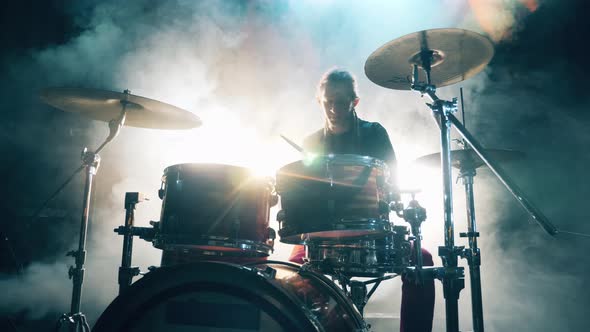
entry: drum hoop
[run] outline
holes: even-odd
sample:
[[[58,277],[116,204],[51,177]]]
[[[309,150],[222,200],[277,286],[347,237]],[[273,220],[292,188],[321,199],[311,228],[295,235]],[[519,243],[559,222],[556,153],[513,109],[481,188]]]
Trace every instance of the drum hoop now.
[[[352,308],[349,316],[355,320],[356,324],[363,327],[359,331],[368,331],[366,324],[362,318],[362,316],[352,301],[346,295],[341,288],[340,288],[320,272],[313,269],[313,267],[307,264],[299,266],[295,264],[278,261],[261,261],[247,264],[247,266],[266,265],[283,265],[288,267],[302,276],[311,278],[321,283],[326,288],[331,289],[331,295],[337,299],[348,304],[347,308]],[[302,306],[306,314],[314,324],[317,324],[318,330],[322,330],[322,327],[315,315],[309,308]],[[298,297],[292,297],[299,303],[302,302]],[[293,295],[287,292],[280,287],[278,288],[282,290],[288,295],[291,296]]]
[[[368,156],[361,155],[347,154],[331,154],[318,157],[323,159],[330,163],[349,165],[378,166],[384,168],[388,168],[387,164],[383,160],[376,158]]]
[[[391,274],[398,275],[398,271],[394,265],[374,265],[368,268],[360,266],[356,267],[346,266],[333,268],[334,270],[339,272],[346,276],[351,277],[381,277],[387,274]]]
[[[325,231],[352,230],[382,230],[387,232],[391,232],[391,224],[389,220],[372,218],[342,218],[337,221],[331,223],[329,228],[323,230],[319,230],[316,232]],[[286,229],[290,227],[282,227],[279,231]]]
[[[305,166],[313,164],[330,164],[334,165],[376,167],[384,170],[388,175],[389,171],[389,167],[386,162],[380,159],[368,156],[349,154],[329,154],[327,155],[321,155],[313,157],[311,161],[301,160],[290,163],[280,168],[277,173],[277,178],[282,173],[291,173],[286,170],[297,165],[303,165]]]
[[[164,175],[170,172],[177,171],[187,170],[199,168],[207,168],[226,169],[230,170],[241,171],[247,173],[251,173],[251,169],[244,167],[235,165],[219,163],[182,163],[180,164],[176,164],[168,166],[164,170]]]
[[[331,249],[334,250],[371,250],[375,251],[388,250],[393,250],[395,249],[393,244],[385,244],[382,246],[378,246],[374,244],[370,245],[354,244],[355,241],[360,242],[356,239],[349,241],[341,241],[329,240],[315,241],[309,244],[310,249],[314,249],[327,250]],[[369,241],[373,242],[374,240],[359,240],[361,241]]]
[[[341,218],[333,224],[337,227],[344,227],[339,229],[349,229],[349,226],[354,226],[354,227],[358,226],[371,225],[384,226],[385,230],[391,231],[391,224],[388,219],[366,218]]]
[[[257,241],[238,239],[231,239],[226,237],[210,236],[203,236],[199,239],[189,236],[163,234],[159,234],[153,239],[154,247],[166,250],[184,249],[184,248],[197,251],[215,252],[217,250],[209,249],[202,249],[192,247],[194,246],[214,246],[227,248],[238,249],[243,252],[254,252],[267,256],[271,254],[274,250],[272,246]]]
[[[168,293],[174,291],[179,287],[188,287],[191,289],[197,289],[201,288],[206,289],[201,285],[214,284],[222,285],[222,283],[212,280],[198,278],[198,279],[187,278],[187,275],[200,275],[200,272],[215,269],[219,271],[230,269],[236,269],[240,271],[244,271],[251,276],[255,275],[255,278],[248,278],[249,282],[256,283],[261,283],[263,279],[267,280],[263,283],[276,294],[277,290],[283,296],[289,293],[280,287],[268,281],[268,277],[259,271],[249,267],[225,262],[209,261],[204,261],[197,263],[175,265],[157,268],[149,272],[142,278],[135,282],[127,292],[120,295],[112,302],[103,313],[97,322],[95,328],[100,325],[99,331],[107,331],[104,326],[112,326],[111,322],[103,317],[115,316],[117,312],[113,309],[120,307],[123,302],[132,299],[127,295],[133,290],[137,293],[137,287],[144,289],[150,289],[149,286],[162,279],[164,273],[169,273],[173,274],[180,273],[181,280],[166,278],[173,282],[164,287],[159,287],[157,292],[139,293],[143,301],[139,302],[134,296],[134,311],[130,312],[135,316],[138,315],[139,309],[144,308],[152,302],[156,302],[157,298],[164,296]],[[245,292],[255,296],[247,301],[255,301],[260,304],[264,304],[264,307],[274,309],[274,306],[268,306],[275,300],[267,294],[258,294],[247,288],[241,287],[236,287],[231,284],[229,285],[236,290]],[[133,320],[133,317],[124,317],[125,319],[119,326],[125,327],[129,322]],[[298,307],[299,302],[286,303],[293,308]],[[308,322],[315,326],[315,322],[311,320]],[[308,325],[305,322],[301,325]],[[235,294],[227,292],[231,295]]]
[[[359,239],[367,236],[371,237],[391,232],[391,223],[387,220],[368,218],[358,218],[356,219],[340,219],[340,221],[330,224],[331,227],[315,230],[313,232],[297,233],[298,229],[293,229],[293,227],[289,227],[290,223],[281,223],[281,228],[278,232],[281,242],[295,244],[304,244],[310,242],[309,237],[315,233],[337,231],[366,231],[377,232],[374,233],[352,238],[350,239]]]

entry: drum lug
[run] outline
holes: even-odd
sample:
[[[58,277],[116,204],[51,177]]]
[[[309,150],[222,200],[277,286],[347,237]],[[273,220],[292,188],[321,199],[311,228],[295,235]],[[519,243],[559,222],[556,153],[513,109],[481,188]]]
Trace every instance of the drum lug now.
[[[279,210],[277,214],[276,219],[279,222],[283,222],[285,219],[285,214],[284,210]]]
[[[274,245],[276,237],[276,232],[273,228],[269,227],[267,229],[268,239],[266,242],[267,245],[270,246],[272,252],[274,252]]]
[[[275,279],[277,271],[273,268],[269,266],[268,265],[264,271],[264,274],[268,276],[271,279]]]
[[[272,193],[270,196],[270,207],[273,207],[278,204],[279,197],[278,196],[276,193]]]
[[[273,268],[269,266],[266,266],[263,271],[262,268],[244,266],[243,268],[248,271],[255,274],[265,278],[268,279],[275,279],[277,271]]]

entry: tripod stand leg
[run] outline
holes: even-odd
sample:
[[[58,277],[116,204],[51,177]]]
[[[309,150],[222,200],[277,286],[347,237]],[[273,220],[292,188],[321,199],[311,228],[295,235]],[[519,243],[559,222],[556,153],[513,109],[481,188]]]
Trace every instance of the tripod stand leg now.
[[[472,309],[473,327],[475,332],[483,332],[484,330],[483,316],[482,295],[481,285],[480,268],[480,264],[472,264],[470,261],[469,265],[470,277],[470,281],[472,297]],[[476,258],[470,258],[470,260],[480,259],[479,256]]]
[[[84,192],[84,196],[83,211],[81,221],[79,244],[78,251],[71,254],[75,257],[75,268],[70,268],[70,276],[72,277],[74,286],[72,294],[71,313],[76,313],[80,312],[80,306],[82,291],[82,286],[85,272],[84,265],[86,257],[86,252],[85,248],[88,222],[90,210],[90,201],[93,181],[98,165],[98,160],[96,155],[92,154],[93,162],[87,165],[86,176],[86,180]]]
[[[448,278],[443,278],[443,291],[445,299],[446,318],[446,322],[447,332],[459,332],[459,318],[458,303],[459,295],[460,291],[464,288],[464,278],[459,278],[452,277]]]
[[[459,234],[462,237],[467,237],[469,241],[469,249],[465,250],[464,255],[467,259],[469,267],[471,291],[472,313],[473,328],[475,332],[484,332],[481,283],[481,277],[480,273],[481,257],[477,242],[477,238],[479,234],[477,230],[475,211],[474,194],[473,185],[475,173],[475,169],[470,169],[462,168],[460,176],[463,180],[465,189],[467,213],[468,232]]]

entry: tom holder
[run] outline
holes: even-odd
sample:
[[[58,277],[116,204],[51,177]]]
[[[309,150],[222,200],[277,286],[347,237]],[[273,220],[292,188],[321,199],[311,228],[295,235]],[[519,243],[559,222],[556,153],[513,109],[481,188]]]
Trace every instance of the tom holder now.
[[[412,195],[412,200],[408,203],[408,207],[404,209],[402,215],[405,221],[410,224],[412,234],[414,239],[413,246],[413,250],[415,253],[415,267],[417,271],[417,278],[414,280],[418,283],[422,283],[422,279],[420,277],[420,272],[423,267],[423,261],[421,241],[422,241],[421,224],[425,221],[427,217],[426,210],[421,206],[417,200],[416,201],[413,193]]]
[[[149,241],[153,238],[154,230],[147,228],[138,228],[134,226],[135,216],[134,214],[136,205],[141,202],[149,200],[144,194],[137,192],[127,192],[125,196],[125,201],[124,205],[126,210],[124,227],[123,225],[114,230],[118,234],[123,236],[122,258],[121,265],[118,272],[119,294],[125,291],[132,283],[132,278],[140,274],[140,267],[131,266],[132,260],[133,240],[133,236],[138,236]]]

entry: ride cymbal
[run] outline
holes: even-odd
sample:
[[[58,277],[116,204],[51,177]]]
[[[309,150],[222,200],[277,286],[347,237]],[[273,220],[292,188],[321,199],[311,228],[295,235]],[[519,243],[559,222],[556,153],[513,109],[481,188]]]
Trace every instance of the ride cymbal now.
[[[41,99],[46,103],[61,110],[68,112],[79,113],[92,119],[108,122],[121,114],[123,102],[127,102],[125,126],[159,129],[187,129],[199,127],[202,123],[199,117],[194,114],[180,108],[158,101],[135,95],[104,90],[85,88],[77,88],[56,87],[43,89],[40,94]]]
[[[403,36],[387,43],[372,53],[368,58],[365,64],[365,72],[368,78],[376,84],[384,87],[399,90],[411,90],[412,65],[415,64],[422,68],[427,61],[431,63],[431,84],[440,87],[456,83],[471,77],[484,69],[491,59],[494,53],[493,43],[486,37],[477,33],[467,30],[451,28],[420,31]],[[419,70],[419,82],[426,82],[426,76],[423,70]]]
[[[473,149],[459,149],[451,151],[451,162],[452,166],[458,169],[476,169],[482,166],[485,166],[485,164]],[[523,159],[525,155],[523,152],[511,150],[493,149],[485,149],[484,152],[491,158],[496,161],[501,162],[511,161]],[[433,154],[427,155],[417,158],[415,162],[424,166],[440,166],[441,162],[441,153],[435,153]]]

